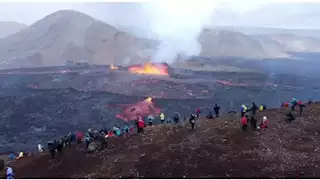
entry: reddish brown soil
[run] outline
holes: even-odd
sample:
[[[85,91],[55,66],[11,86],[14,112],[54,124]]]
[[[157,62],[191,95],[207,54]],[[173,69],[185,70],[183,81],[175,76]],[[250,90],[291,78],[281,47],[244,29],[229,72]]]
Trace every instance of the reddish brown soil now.
[[[268,130],[242,132],[238,117],[233,118],[226,116],[213,120],[203,119],[197,123],[195,132],[191,132],[187,124],[173,126],[165,125],[154,126],[146,129],[145,135],[141,136],[136,135],[129,138],[120,138],[109,140],[109,149],[99,153],[88,153],[79,146],[65,149],[64,155],[52,161],[48,154],[38,155],[22,159],[12,163],[17,178],[145,178],[154,178],[158,177],[167,178],[171,177],[180,178],[215,178],[266,177],[279,178],[288,177],[295,178],[299,177],[310,178],[320,177],[320,154],[319,137],[320,125],[319,121],[320,105],[311,105],[306,108],[305,114],[289,124],[284,120],[285,109],[268,110],[257,115],[260,117],[267,114],[270,123]]]

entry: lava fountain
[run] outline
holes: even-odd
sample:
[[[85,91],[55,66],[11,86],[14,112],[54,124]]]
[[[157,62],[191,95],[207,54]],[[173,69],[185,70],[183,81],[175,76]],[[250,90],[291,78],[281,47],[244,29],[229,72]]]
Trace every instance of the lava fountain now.
[[[129,72],[138,74],[153,75],[157,75],[168,76],[168,67],[166,65],[162,64],[144,63],[146,64],[140,65],[134,65],[128,68]]]

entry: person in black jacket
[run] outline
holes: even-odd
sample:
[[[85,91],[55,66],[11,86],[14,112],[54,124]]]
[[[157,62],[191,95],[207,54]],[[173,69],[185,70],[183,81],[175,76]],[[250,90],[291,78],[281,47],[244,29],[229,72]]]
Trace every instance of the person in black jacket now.
[[[252,111],[252,116],[255,116],[256,114],[257,109],[258,111],[258,107],[255,103],[254,101],[252,104],[252,108],[251,106],[250,111]]]
[[[252,130],[256,130],[257,128],[257,120],[253,115],[250,119],[251,126]]]
[[[219,117],[220,106],[217,104],[215,104],[214,109],[216,117]]]
[[[303,104],[301,103],[299,103],[299,112],[300,116],[302,116],[303,110],[303,108],[307,107]]]
[[[56,145],[56,141],[52,142],[53,141],[49,141],[48,144],[48,148],[51,154],[52,159],[56,158],[55,157]]]
[[[195,123],[197,116],[198,115],[192,114],[191,115],[189,119],[189,123],[191,124],[191,129],[194,130]]]

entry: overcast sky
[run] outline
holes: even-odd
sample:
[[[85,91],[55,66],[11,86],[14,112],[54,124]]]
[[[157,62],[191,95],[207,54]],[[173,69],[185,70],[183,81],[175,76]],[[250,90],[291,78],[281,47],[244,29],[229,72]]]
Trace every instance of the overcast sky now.
[[[15,21],[27,24],[29,25],[49,14],[62,9],[72,9],[84,12],[101,20],[107,21],[108,23],[126,26],[140,26],[148,23],[155,18],[166,20],[171,19],[173,24],[176,20],[184,21],[187,19],[195,22],[199,20],[216,25],[234,25],[257,26],[267,26],[272,27],[276,26],[310,28],[319,28],[318,22],[313,22],[314,18],[319,18],[320,4],[320,0],[228,0],[186,0],[182,1],[167,0],[153,1],[151,3],[94,3],[86,4],[81,2],[77,3],[8,3],[1,1],[0,10],[0,21]],[[301,22],[301,18],[308,18],[303,20],[307,22]],[[309,4],[311,1],[312,5]]]
[[[282,28],[313,28],[320,29],[320,0],[220,0],[156,0],[140,3],[38,3],[1,3],[0,8],[0,21],[16,21],[29,25],[51,13],[60,10],[70,9],[80,11],[114,26],[135,29],[144,35],[149,34],[156,35],[161,41],[161,47],[158,48],[157,54],[153,60],[174,59],[177,54],[182,52],[186,55],[191,55],[198,54],[201,48],[198,42],[198,37],[204,27],[217,26],[258,26]]]

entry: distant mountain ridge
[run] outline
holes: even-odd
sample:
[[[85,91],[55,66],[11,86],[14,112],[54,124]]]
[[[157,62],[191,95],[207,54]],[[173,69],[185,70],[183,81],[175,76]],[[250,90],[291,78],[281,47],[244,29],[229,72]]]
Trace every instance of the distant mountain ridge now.
[[[156,40],[156,35],[146,33],[141,29],[123,28],[119,29],[83,13],[71,10],[62,10],[51,14],[40,20],[28,27],[22,29],[18,32],[0,39],[0,68],[19,68],[45,66],[57,66],[64,65],[69,61],[93,64],[130,64],[141,63],[150,60],[149,56],[156,52],[160,41]],[[281,33],[279,29],[270,31],[263,28],[223,27],[215,27],[210,29],[204,29],[199,36],[198,40],[201,46],[201,51],[199,56],[212,57],[245,57],[257,59],[287,58],[291,56],[291,52],[320,52],[320,40],[315,37],[311,37],[303,36],[303,31],[294,30],[290,35],[290,30],[282,30],[288,34]]]
[[[9,36],[18,32],[22,30],[23,29],[27,28],[27,25],[20,23],[12,21],[0,21],[0,38],[3,38]]]
[[[3,68],[35,67],[40,66],[51,66],[64,65],[69,60],[77,62],[84,62],[94,64],[115,64],[127,59],[131,62],[135,62],[140,61],[142,52],[150,48],[154,48],[158,43],[153,40],[136,37],[132,34],[120,31],[114,27],[93,18],[83,13],[70,10],[62,10],[49,15],[33,24],[29,27],[13,35],[0,40],[0,54],[1,52],[0,63]]]

